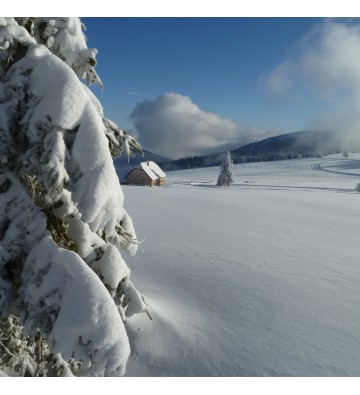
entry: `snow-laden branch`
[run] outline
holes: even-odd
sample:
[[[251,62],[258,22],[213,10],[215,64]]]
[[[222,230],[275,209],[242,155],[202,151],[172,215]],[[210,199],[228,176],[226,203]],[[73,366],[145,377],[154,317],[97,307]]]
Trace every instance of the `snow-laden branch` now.
[[[124,151],[131,156],[133,150],[142,151],[136,140],[105,118],[101,104],[79,78],[84,78],[87,83],[101,83],[94,70],[96,50],[88,49],[81,28],[81,21],[75,18],[5,18],[0,18],[0,45],[4,48],[1,56],[0,116],[0,313],[19,315],[31,340],[41,328],[41,336],[47,340],[51,352],[66,362],[71,356],[86,366],[82,373],[100,375],[123,373],[130,350],[123,321],[128,317],[147,310],[145,299],[136,289],[130,280],[130,270],[121,256],[121,249],[135,255],[138,244],[132,221],[123,206],[124,197],[113,163],[111,153],[116,155]]]

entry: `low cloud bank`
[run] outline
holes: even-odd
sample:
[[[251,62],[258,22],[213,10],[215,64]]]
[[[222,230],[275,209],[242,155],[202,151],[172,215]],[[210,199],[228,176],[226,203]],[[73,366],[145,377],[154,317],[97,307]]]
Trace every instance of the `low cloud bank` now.
[[[214,113],[203,111],[188,97],[175,93],[165,93],[152,101],[146,100],[137,105],[130,116],[135,128],[133,132],[145,148],[172,159],[176,159],[182,157],[198,155],[235,148],[248,143],[267,137],[263,131],[249,128],[239,125],[230,119],[224,118]]]
[[[360,125],[360,24],[357,19],[327,19],[317,25],[302,38],[293,54],[276,66],[268,73],[260,77],[260,84],[268,94],[290,100],[295,95],[300,96],[306,99],[306,94],[309,98],[318,100],[319,104],[327,106],[327,111],[315,114],[307,128],[335,131],[341,134],[344,143],[350,144],[359,139]]]

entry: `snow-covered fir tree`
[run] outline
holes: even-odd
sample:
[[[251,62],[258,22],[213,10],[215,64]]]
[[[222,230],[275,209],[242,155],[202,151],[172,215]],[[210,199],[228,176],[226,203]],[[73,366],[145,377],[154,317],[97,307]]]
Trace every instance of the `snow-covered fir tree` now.
[[[122,375],[131,350],[124,323],[128,317],[148,310],[145,300],[129,280],[130,271],[119,251],[125,250],[134,255],[137,249],[137,240],[131,219],[123,207],[124,197],[111,158],[125,151],[129,155],[142,149],[134,139],[104,117],[102,106],[87,87],[91,83],[102,84],[95,71],[97,50],[87,47],[81,21],[77,18],[0,18],[0,370],[0,374],[37,376],[54,375]]]
[[[219,186],[230,186],[233,182],[233,160],[232,160],[230,152],[227,152],[220,166],[220,172],[218,177],[217,184]]]

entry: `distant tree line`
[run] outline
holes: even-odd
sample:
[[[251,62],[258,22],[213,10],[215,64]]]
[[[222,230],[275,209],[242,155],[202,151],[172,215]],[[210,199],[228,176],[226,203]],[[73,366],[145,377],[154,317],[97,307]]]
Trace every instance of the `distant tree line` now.
[[[257,162],[273,161],[297,159],[313,157],[321,157],[340,152],[341,151],[321,152],[322,151],[314,152],[306,152],[302,153],[292,152],[287,153],[281,152],[275,152],[263,155],[237,155],[235,151],[231,151],[232,158],[234,164]],[[167,162],[160,163],[160,165],[165,171],[187,169],[220,166],[224,153],[214,153],[209,155],[197,156],[191,156]]]

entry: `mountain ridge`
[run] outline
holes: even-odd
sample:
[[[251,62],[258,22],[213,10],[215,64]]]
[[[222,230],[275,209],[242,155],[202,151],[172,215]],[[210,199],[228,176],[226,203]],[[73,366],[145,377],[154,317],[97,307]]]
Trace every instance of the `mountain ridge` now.
[[[283,134],[267,138],[263,140],[247,144],[229,151],[235,164],[240,163],[267,161],[290,159],[294,159],[304,157],[320,157],[332,153],[337,153],[350,148],[345,148],[338,134],[333,132],[325,131],[298,131],[290,133]],[[170,162],[159,163],[166,170],[170,170],[191,168],[219,166],[226,152],[225,151],[177,159]]]
[[[341,152],[345,150],[350,151],[354,149],[360,149],[360,145],[349,144],[346,147],[341,140],[341,136],[337,133],[326,131],[298,131],[290,133],[283,134],[266,138],[262,140],[244,145],[230,151],[234,164],[240,163],[295,159],[305,157],[320,157],[328,154]],[[219,166],[224,156],[227,151],[223,151],[202,155],[181,158],[174,160],[170,159],[147,150],[144,150],[144,156],[137,155],[130,158],[124,157],[120,157],[114,160],[115,167],[121,181],[124,181],[124,178],[132,168],[136,167],[140,162],[151,160],[155,162],[165,171],[179,170],[190,168],[197,168]]]

